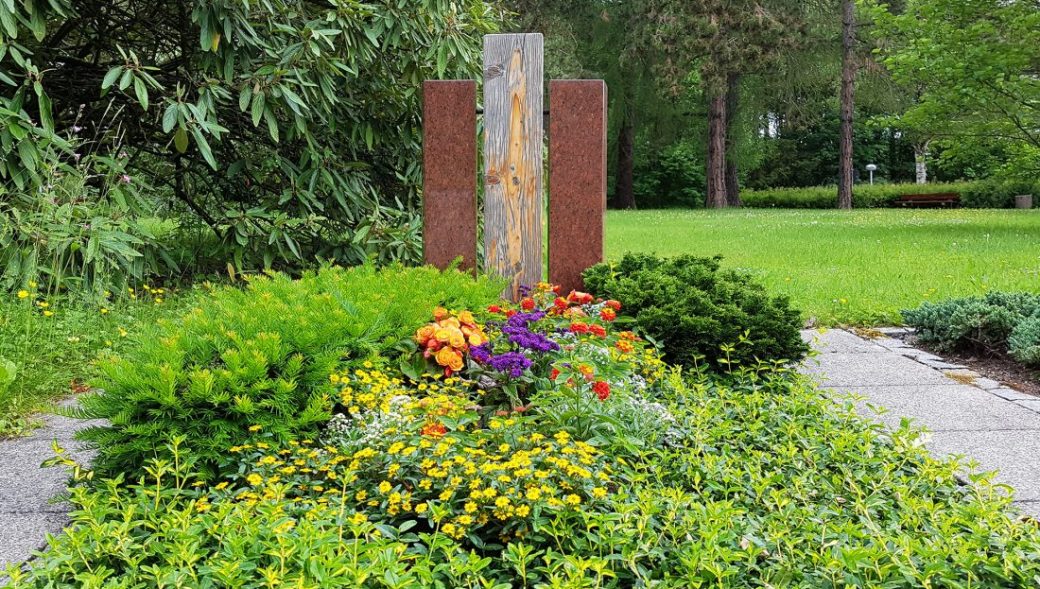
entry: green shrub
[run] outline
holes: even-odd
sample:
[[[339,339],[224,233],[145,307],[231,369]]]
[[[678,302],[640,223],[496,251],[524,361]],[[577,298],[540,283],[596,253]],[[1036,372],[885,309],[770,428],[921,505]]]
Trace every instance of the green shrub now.
[[[1008,347],[1008,338],[1020,322],[1040,311],[1040,296],[1027,293],[1007,293],[993,292],[983,296],[966,297],[936,302],[927,302],[916,309],[902,311],[904,322],[918,330],[917,336],[923,341],[934,344],[941,350],[956,350],[979,351],[992,354],[1005,352]]]
[[[987,179],[971,185],[961,193],[963,206],[974,208],[1011,208],[1015,206],[1014,197],[1018,195],[1029,194],[1034,195],[1034,204],[1040,201],[1040,184],[1034,181],[1003,179]]]
[[[801,323],[799,313],[791,308],[786,297],[772,296],[748,274],[720,269],[720,258],[702,258],[683,256],[670,259],[640,254],[628,254],[618,262],[600,264],[587,270],[583,277],[589,290],[600,296],[624,301],[626,313],[634,317],[641,331],[663,345],[666,361],[691,366],[705,361],[716,368],[728,363],[752,364],[757,360],[799,360],[808,349],[799,334]],[[727,352],[721,346],[736,345],[736,349]]]
[[[837,186],[818,186],[799,188],[782,188],[742,191],[741,196],[744,206],[752,208],[787,208],[830,209],[836,207],[837,197]],[[877,208],[890,206],[895,199],[904,194],[912,194],[954,192],[961,194],[963,206],[972,206],[965,198],[966,191],[972,189],[977,184],[969,182],[958,183],[904,184],[860,184],[855,186],[853,202],[855,208]]]
[[[1040,314],[1036,314],[1019,322],[1012,331],[1008,339],[1009,352],[1012,357],[1026,365],[1040,367]]]
[[[359,361],[387,354],[428,318],[431,308],[442,305],[480,308],[497,298],[502,284],[484,279],[477,280],[457,271],[440,272],[431,268],[414,269],[361,267],[349,270],[327,268],[295,280],[279,274],[250,278],[247,289],[222,288],[179,321],[162,321],[140,338],[138,345],[121,357],[111,359],[102,365],[101,392],[82,399],[79,417],[108,419],[109,425],[86,429],[79,435],[97,448],[96,469],[105,476],[124,472],[128,478],[138,477],[147,459],[161,454],[171,436],[186,435],[186,448],[198,457],[200,469],[211,477],[228,447],[251,438],[250,427],[258,427],[277,440],[314,433],[329,417],[332,408],[330,374]]]
[[[684,434],[664,448],[656,447],[627,462],[612,461],[606,499],[526,514],[530,525],[509,536],[479,535],[455,538],[445,524],[458,495],[471,494],[470,480],[449,476],[413,481],[426,497],[460,486],[444,498],[427,499],[407,516],[384,517],[390,505],[402,505],[407,488],[358,494],[370,481],[351,479],[352,461],[369,458],[337,449],[294,450],[329,467],[306,475],[323,483],[298,485],[296,473],[257,483],[263,493],[240,483],[255,471],[278,468],[247,452],[241,472],[218,484],[196,488],[188,454],[174,449],[166,453],[176,459],[151,465],[145,483],[124,486],[121,480],[73,490],[73,526],[55,538],[26,574],[12,569],[12,589],[95,586],[306,587],[654,587],[680,589],[699,586],[754,587],[1031,587],[1040,571],[1040,539],[1035,522],[1017,521],[1005,489],[976,474],[970,486],[957,482],[961,464],[931,458],[920,442],[920,432],[905,428],[887,432],[858,418],[851,403],[839,405],[805,381],[786,372],[745,372],[724,382],[671,375],[656,395],[669,407]],[[442,459],[458,470],[466,467],[443,452],[442,440],[427,438],[428,444],[390,452],[437,467]],[[538,423],[518,418],[516,432],[538,433]],[[492,460],[510,460],[523,469],[520,456],[501,453]],[[477,462],[501,450],[489,447],[486,454],[468,453]],[[509,429],[496,433],[513,443]],[[285,459],[273,445],[269,455]],[[492,515],[487,528],[500,528]],[[514,467],[500,473],[510,480]]]

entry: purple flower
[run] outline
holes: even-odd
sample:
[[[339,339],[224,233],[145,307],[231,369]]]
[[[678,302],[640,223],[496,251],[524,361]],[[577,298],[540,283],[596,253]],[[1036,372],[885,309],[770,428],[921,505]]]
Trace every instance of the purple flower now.
[[[509,342],[515,344],[521,348],[543,353],[559,350],[560,348],[558,344],[541,333],[533,332],[525,327],[518,327],[504,326],[501,331],[507,336]]]
[[[519,352],[508,352],[503,354],[491,357],[489,363],[492,368],[499,372],[508,374],[511,378],[517,378],[521,376],[524,370],[532,365],[532,361],[523,354]]]
[[[489,343],[485,343],[470,348],[470,356],[477,362],[483,364],[489,362],[492,357],[491,348]]]
[[[526,327],[531,323],[536,322],[544,318],[547,314],[543,311],[538,310],[527,313],[517,313],[508,319],[507,324],[510,327],[518,327],[522,328]]]

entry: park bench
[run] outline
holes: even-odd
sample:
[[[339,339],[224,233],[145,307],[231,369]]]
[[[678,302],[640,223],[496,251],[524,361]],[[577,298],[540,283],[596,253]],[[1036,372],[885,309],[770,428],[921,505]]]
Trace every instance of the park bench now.
[[[908,194],[900,195],[894,202],[895,206],[912,207],[954,207],[960,205],[960,197],[958,193],[932,193],[928,194]]]

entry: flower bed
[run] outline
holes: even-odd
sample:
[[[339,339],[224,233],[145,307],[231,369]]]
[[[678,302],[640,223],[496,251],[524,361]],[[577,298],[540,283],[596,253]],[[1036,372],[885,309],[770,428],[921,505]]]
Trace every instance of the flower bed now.
[[[174,435],[158,459],[146,463],[141,479],[117,477],[73,488],[73,527],[57,538],[29,574],[11,570],[14,587],[171,586],[230,587],[521,587],[874,586],[1023,586],[1040,573],[1040,538],[1034,524],[1014,521],[1003,493],[982,478],[969,488],[955,482],[956,463],[931,460],[909,428],[888,434],[856,418],[850,406],[836,406],[787,369],[767,362],[717,373],[669,367],[624,315],[624,301],[601,300],[583,292],[560,293],[541,283],[515,306],[486,300],[478,306],[416,300],[426,311],[412,313],[406,339],[384,341],[379,353],[340,357],[317,387],[328,391],[327,415],[318,428],[287,433],[259,420],[243,425],[216,465],[198,459],[198,441]],[[406,270],[396,279],[413,280]]]

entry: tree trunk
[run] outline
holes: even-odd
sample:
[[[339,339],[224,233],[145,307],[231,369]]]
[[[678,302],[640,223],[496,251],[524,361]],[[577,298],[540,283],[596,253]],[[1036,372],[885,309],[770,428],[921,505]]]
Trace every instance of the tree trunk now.
[[[855,0],[842,0],[843,36],[843,45],[840,117],[841,121],[838,202],[838,209],[851,209],[853,202],[853,136],[854,96],[856,69],[855,58]]]
[[[739,173],[739,157],[737,152],[735,138],[737,134],[735,127],[739,108],[741,75],[732,73],[727,76],[726,109],[726,136],[725,140],[726,150],[725,156],[726,160],[725,177],[727,204],[732,207],[739,207],[743,205],[740,198]]]
[[[928,149],[928,142],[918,143],[914,145],[914,153],[916,173],[916,184],[926,184],[928,179],[927,161]]]
[[[706,177],[707,181],[706,208],[723,208],[727,206],[726,167],[726,93],[722,91],[717,91],[709,98],[709,112]]]
[[[634,192],[634,125],[629,114],[625,112],[619,132],[618,139],[617,166],[613,207],[620,209],[632,209],[636,207]]]

